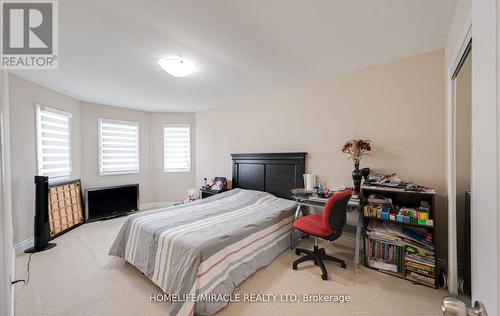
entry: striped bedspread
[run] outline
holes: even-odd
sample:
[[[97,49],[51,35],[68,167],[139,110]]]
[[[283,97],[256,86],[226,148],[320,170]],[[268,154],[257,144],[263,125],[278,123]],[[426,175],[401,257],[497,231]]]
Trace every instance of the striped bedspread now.
[[[175,299],[171,305],[168,315],[212,315],[228,304],[224,301],[209,301],[196,299],[199,295],[229,294],[247,278],[260,268],[268,265],[281,253],[289,247],[291,225],[293,218],[295,203],[264,192],[238,189],[233,190],[188,204],[134,214],[127,218],[110,250],[109,254],[123,258],[142,272],[165,292],[185,299]]]

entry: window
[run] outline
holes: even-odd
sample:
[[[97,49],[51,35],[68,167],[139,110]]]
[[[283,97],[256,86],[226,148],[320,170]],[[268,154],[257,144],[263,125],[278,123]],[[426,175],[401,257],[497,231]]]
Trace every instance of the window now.
[[[100,135],[99,139],[100,151],[100,160],[99,167],[100,175],[111,175],[133,173],[139,173],[139,124],[135,122],[111,120],[107,119],[99,119],[99,125]]]
[[[50,180],[69,178],[71,174],[71,114],[41,105],[36,105],[36,121],[37,143],[37,155],[38,175],[48,176]]]
[[[164,172],[189,172],[191,167],[190,146],[190,125],[168,125],[164,125]]]

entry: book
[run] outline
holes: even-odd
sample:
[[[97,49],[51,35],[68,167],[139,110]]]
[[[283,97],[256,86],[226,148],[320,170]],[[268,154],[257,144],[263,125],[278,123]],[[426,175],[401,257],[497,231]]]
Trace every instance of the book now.
[[[380,197],[370,197],[366,199],[369,204],[380,205],[392,205],[392,201],[390,198]]]
[[[407,239],[403,238],[402,241],[402,243],[408,246],[410,246],[422,252],[432,256],[434,255],[434,247],[431,249],[427,247],[412,240]]]
[[[435,273],[435,266],[426,265],[410,261],[406,261],[406,267],[411,267],[425,271],[427,271],[431,273]]]
[[[417,273],[420,274],[430,277],[434,278],[435,276],[435,274],[431,272],[424,270],[411,266],[408,266],[407,264],[406,269],[408,271],[412,271]]]
[[[382,270],[394,272],[398,272],[398,268],[396,264],[390,263],[385,262],[381,260],[377,260],[376,258],[370,258],[368,261],[368,265],[373,268],[376,268]]]
[[[403,262],[403,258],[404,250],[402,246],[391,242],[388,242],[367,236],[366,236],[365,240],[367,251],[367,257],[369,261],[371,261],[370,267],[395,272],[402,272],[404,263]]]
[[[410,240],[426,247],[432,250],[434,250],[434,245],[430,242],[426,240],[423,236],[416,232],[407,228],[403,228],[404,239],[409,240]]]
[[[412,271],[408,271],[406,277],[411,280],[419,282],[426,284],[426,285],[435,286],[435,279],[431,277],[425,276]]]
[[[435,261],[434,257],[427,256],[423,256],[416,254],[414,254],[406,253],[405,258],[405,260],[410,261],[412,261],[421,264],[433,266],[435,265]]]

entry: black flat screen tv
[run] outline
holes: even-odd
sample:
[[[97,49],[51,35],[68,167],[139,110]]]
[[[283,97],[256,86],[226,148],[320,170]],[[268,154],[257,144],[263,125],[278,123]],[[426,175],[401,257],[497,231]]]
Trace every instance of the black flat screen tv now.
[[[139,205],[139,184],[132,184],[126,185],[87,189],[85,191],[85,212],[87,221],[100,220],[125,215],[131,212],[138,211]]]

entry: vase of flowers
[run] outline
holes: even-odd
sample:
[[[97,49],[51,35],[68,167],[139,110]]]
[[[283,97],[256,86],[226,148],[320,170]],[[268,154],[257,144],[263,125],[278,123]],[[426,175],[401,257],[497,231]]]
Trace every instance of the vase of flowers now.
[[[352,174],[354,185],[354,190],[353,194],[359,194],[361,184],[362,174],[359,168],[359,164],[363,156],[368,155],[371,150],[371,141],[367,140],[357,139],[353,139],[346,142],[342,147],[342,152],[348,154],[349,154],[349,159],[353,159],[355,169],[353,170]]]

